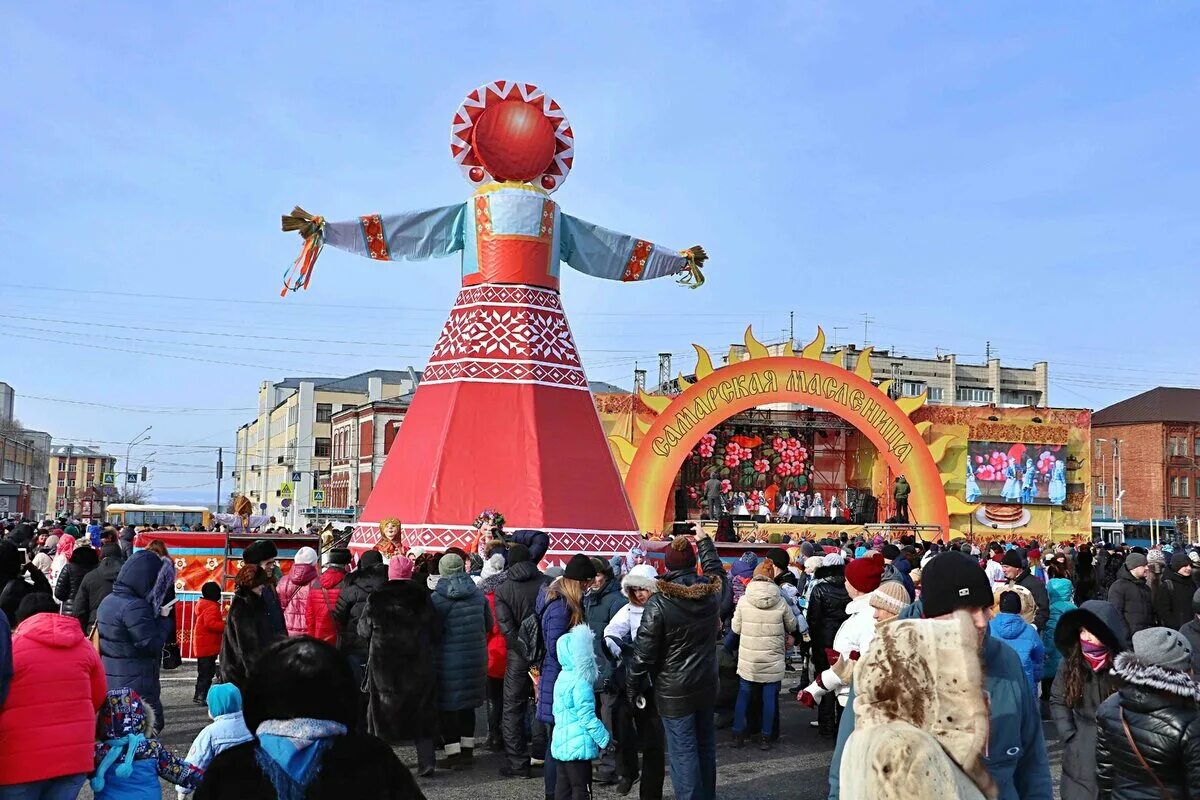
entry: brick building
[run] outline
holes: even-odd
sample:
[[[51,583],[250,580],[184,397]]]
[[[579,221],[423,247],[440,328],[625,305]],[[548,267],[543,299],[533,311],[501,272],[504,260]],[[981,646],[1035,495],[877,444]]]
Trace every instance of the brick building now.
[[[116,458],[85,445],[55,445],[50,451],[49,464],[51,479],[48,496],[48,513],[56,515],[71,515],[87,517],[100,516],[102,508],[95,495],[104,485],[104,476],[115,472]]]
[[[331,469],[326,487],[326,504],[332,508],[354,509],[355,518],[365,505],[375,484],[414,394],[410,392],[400,397],[375,400],[357,406],[344,408],[332,416],[332,452]]]
[[[1158,387],[1098,411],[1092,416],[1092,482],[1096,488],[1094,505],[1098,516],[1145,520],[1176,520],[1178,530],[1186,529],[1187,520],[1200,518],[1200,389]]]

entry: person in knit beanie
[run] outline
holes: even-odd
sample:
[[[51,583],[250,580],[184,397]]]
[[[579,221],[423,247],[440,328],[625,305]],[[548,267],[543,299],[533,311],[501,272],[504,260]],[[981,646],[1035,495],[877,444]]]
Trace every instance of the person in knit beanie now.
[[[877,624],[892,620],[902,613],[910,604],[907,591],[902,584],[896,581],[888,581],[881,584],[876,590],[871,593],[869,604],[875,611],[875,620]]]
[[[402,556],[393,556],[388,565],[388,580],[411,580],[414,570],[414,562],[409,558]]]

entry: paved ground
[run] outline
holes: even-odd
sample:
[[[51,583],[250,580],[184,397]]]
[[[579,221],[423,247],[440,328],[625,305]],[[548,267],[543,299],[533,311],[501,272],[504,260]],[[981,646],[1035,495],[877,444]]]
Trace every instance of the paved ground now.
[[[772,751],[764,753],[751,746],[738,750],[731,749],[728,730],[718,731],[718,796],[724,800],[822,800],[826,795],[828,766],[833,743],[819,738],[809,723],[816,715],[792,702],[783,702],[782,723],[783,737]],[[532,800],[542,797],[540,776],[532,780],[504,779],[499,776],[500,756],[481,751],[473,769],[455,772],[439,772],[432,778],[420,781],[429,800],[478,800],[483,797],[499,800]],[[194,681],[194,669],[187,665],[163,676],[164,701],[167,725],[161,740],[180,756],[185,754],[195,736],[208,721],[206,709],[191,703]],[[412,748],[399,748],[397,752],[406,765],[415,770],[416,757]],[[1058,780],[1060,748],[1051,741],[1051,760],[1055,784]],[[597,786],[594,797],[611,800],[619,797],[611,788]],[[175,800],[174,788],[164,784],[163,800]],[[666,782],[666,796],[671,797],[669,776]],[[80,798],[91,798],[86,787]],[[1052,726],[1047,725],[1047,736],[1053,735]],[[630,797],[636,798],[636,787]]]

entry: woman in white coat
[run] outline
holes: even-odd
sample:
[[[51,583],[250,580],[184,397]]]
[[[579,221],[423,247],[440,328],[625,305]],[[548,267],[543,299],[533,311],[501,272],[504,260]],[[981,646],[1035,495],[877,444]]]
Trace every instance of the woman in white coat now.
[[[780,685],[785,673],[786,663],[785,658],[789,635],[797,631],[796,619],[773,579],[774,567],[770,559],[765,559],[756,569],[740,602],[736,605],[732,621],[732,631],[739,635],[738,662],[739,689],[735,706],[733,726],[734,747],[743,747],[750,696],[756,684],[761,686],[762,706],[762,735],[759,749],[770,750],[770,735],[774,720]]]

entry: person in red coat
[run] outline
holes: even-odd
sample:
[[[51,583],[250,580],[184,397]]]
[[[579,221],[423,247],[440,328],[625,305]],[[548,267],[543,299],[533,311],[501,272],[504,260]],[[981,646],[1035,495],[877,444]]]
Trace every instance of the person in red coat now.
[[[0,710],[0,796],[75,797],[93,766],[96,714],[104,702],[107,687],[104,668],[94,646],[85,638],[77,619],[59,614],[57,605],[49,594],[35,593],[23,599],[16,613],[17,626],[12,637],[14,673],[6,702]]]
[[[329,551],[328,566],[318,579],[311,584],[308,592],[306,614],[306,634],[334,645],[338,639],[338,627],[333,614],[351,559],[350,550],[343,548],[335,548]]]
[[[207,694],[216,673],[217,658],[220,651],[225,624],[220,607],[221,594],[219,584],[209,581],[201,586],[201,599],[197,602],[193,633],[193,654],[197,659],[197,676],[193,701],[196,705],[207,705]]]

